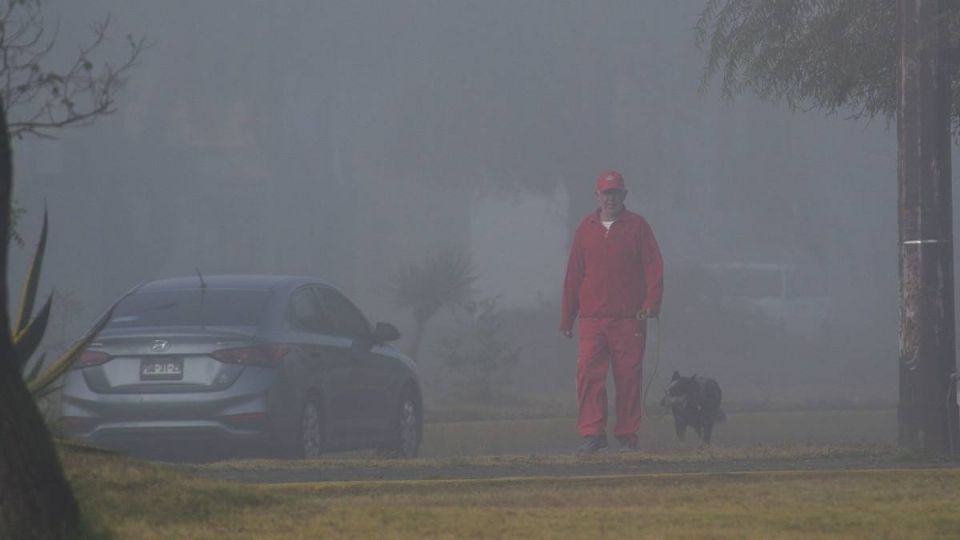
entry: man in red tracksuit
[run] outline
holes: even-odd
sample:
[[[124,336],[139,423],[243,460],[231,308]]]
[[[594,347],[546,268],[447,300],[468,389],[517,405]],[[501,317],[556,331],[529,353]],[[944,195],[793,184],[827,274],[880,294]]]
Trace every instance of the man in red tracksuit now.
[[[660,251],[650,226],[643,217],[627,210],[623,204],[627,193],[622,176],[616,170],[600,173],[596,181],[596,193],[599,209],[584,218],[575,232],[566,272],[560,332],[571,338],[574,320],[580,316],[580,335],[577,376],[578,430],[584,441],[579,450],[583,453],[592,453],[607,446],[606,431],[607,402],[606,383],[608,364],[612,366],[616,395],[616,421],[614,432],[622,448],[636,449],[638,443],[637,432],[641,417],[642,360],[645,346],[646,318],[658,316],[661,304],[663,267]]]

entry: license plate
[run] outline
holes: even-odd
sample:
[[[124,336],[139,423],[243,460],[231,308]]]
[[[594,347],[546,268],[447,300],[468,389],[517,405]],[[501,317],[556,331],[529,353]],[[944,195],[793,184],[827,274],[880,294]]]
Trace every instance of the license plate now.
[[[145,358],[141,360],[141,371],[140,369],[141,380],[181,380],[183,376],[183,358],[177,358],[149,359]]]

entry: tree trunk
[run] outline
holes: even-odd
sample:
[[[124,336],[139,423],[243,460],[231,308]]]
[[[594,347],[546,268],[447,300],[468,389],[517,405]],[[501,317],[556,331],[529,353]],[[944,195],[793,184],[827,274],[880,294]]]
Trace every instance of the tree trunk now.
[[[902,447],[919,449],[936,454],[949,454],[957,451],[957,403],[951,393],[950,377],[956,369],[954,315],[950,123],[950,80],[945,49],[946,28],[942,14],[942,0],[897,0],[900,52],[898,108],[899,266],[900,272],[899,443]]]
[[[24,385],[13,348],[7,307],[7,251],[12,182],[12,159],[5,112],[0,103],[0,211],[2,215],[0,219],[0,538],[22,539],[46,539],[73,538],[79,534],[79,517],[76,502],[70,487],[65,478],[50,435],[32,397]]]
[[[408,354],[410,358],[417,362],[422,342],[422,338],[425,330],[426,321],[416,319],[416,326],[414,336]]]

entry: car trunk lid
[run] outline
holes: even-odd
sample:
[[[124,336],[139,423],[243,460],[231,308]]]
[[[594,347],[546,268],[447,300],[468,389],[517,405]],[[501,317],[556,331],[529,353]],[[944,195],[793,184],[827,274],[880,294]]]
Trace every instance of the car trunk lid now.
[[[250,346],[256,342],[256,329],[252,327],[158,327],[154,328],[118,329],[104,331],[88,349],[108,354],[111,359],[99,365],[81,368],[91,390],[102,393],[154,393],[218,391],[229,387],[244,370],[244,366],[221,362],[210,355],[216,351]]]

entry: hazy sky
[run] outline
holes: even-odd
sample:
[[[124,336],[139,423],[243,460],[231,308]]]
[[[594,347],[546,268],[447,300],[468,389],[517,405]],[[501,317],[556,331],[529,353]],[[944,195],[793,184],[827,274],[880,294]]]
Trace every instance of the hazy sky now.
[[[374,319],[389,318],[408,331],[409,320],[391,307],[382,292],[392,272],[444,245],[460,245],[473,253],[483,296],[504,295],[506,308],[558,300],[568,240],[578,219],[593,207],[593,178],[603,168],[621,169],[631,191],[627,204],[651,221],[666,258],[668,311],[671,272],[686,264],[723,261],[786,262],[825,278],[845,315],[868,327],[896,353],[896,156],[893,136],[881,118],[871,123],[790,112],[747,95],[727,103],[713,91],[697,94],[704,61],[691,32],[701,3],[693,1],[444,1],[338,2],[219,0],[157,2],[98,0],[83,3],[49,2],[51,14],[61,13],[60,43],[68,53],[86,34],[89,23],[110,13],[113,39],[102,52],[122,55],[123,34],[145,35],[156,44],[144,55],[117,104],[117,113],[91,127],[64,132],[58,141],[16,141],[17,198],[27,210],[22,233],[34,241],[44,201],[50,209],[52,230],[44,282],[74,296],[82,309],[76,328],[81,328],[121,292],[143,280],[195,272],[268,272],[319,275],[345,288]],[[12,276],[16,284],[26,264],[26,251],[15,250]]]

